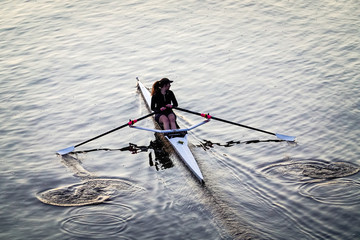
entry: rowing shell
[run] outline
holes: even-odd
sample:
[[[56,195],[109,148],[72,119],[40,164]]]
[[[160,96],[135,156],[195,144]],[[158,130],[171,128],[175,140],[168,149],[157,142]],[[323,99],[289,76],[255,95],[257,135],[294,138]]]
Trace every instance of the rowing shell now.
[[[153,132],[170,133],[170,134],[164,136],[170,143],[172,145],[176,152],[190,170],[197,178],[201,183],[205,183],[204,182],[203,176],[199,167],[195,159],[188,146],[188,137],[187,139],[188,134],[184,130],[190,130],[209,121],[205,121],[193,127],[188,129],[181,129],[164,131],[158,130],[153,130]],[[149,110],[151,109],[151,96],[149,91],[142,83],[138,78],[138,87],[140,90]],[[178,132],[182,132],[182,136],[178,136],[172,137],[171,133],[175,133]],[[139,128],[144,130],[148,130],[150,129]]]

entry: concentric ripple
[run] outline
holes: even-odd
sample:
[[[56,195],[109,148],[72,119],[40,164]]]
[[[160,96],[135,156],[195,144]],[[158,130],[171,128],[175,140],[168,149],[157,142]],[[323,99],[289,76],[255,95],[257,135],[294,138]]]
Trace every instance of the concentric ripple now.
[[[345,206],[360,204],[360,182],[355,181],[348,179],[337,179],[333,180],[321,182],[307,183],[302,185],[299,189],[299,193],[304,196],[312,198],[319,202],[330,204],[343,205],[347,205]]]
[[[72,216],[68,218],[61,222],[61,229],[68,234],[74,237],[80,237],[86,239],[107,239],[111,237],[115,236],[122,232],[126,229],[126,220],[120,217],[111,214],[101,213],[88,213],[86,214],[81,214]]]
[[[71,208],[69,211],[68,217],[59,222],[60,229],[66,234],[78,239],[109,239],[130,240],[131,238],[124,236],[124,232],[126,231],[128,222],[135,217],[135,213],[132,207],[129,205],[111,202],[113,203],[93,206],[89,206],[77,208]]]

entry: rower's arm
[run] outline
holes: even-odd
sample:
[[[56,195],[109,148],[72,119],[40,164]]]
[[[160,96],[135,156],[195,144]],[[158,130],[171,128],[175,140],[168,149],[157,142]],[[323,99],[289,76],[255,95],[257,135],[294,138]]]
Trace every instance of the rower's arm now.
[[[172,103],[173,107],[177,107],[178,105],[178,103],[175,96],[173,92],[171,92],[172,94]]]

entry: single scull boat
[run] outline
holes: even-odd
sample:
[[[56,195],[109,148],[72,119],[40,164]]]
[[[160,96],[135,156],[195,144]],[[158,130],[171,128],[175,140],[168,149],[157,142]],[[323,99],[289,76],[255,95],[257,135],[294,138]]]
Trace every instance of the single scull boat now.
[[[138,129],[150,131],[164,134],[164,136],[170,143],[176,152],[190,170],[197,178],[201,183],[204,183],[204,179],[200,169],[195,159],[188,146],[188,136],[187,131],[195,128],[205,123],[209,122],[209,119],[204,121],[189,128],[185,129],[165,130],[151,129],[140,127],[134,126],[132,125],[131,127]],[[148,89],[143,85],[141,81],[137,77],[137,82],[139,90],[140,90],[148,108],[151,112],[151,95]]]
[[[247,128],[253,130],[259,131],[268,134],[273,135],[282,140],[290,142],[295,142],[295,136],[289,136],[275,133],[252,127],[241,124],[220,118],[214,117],[208,114],[194,112],[189,110],[176,107],[177,110],[184,111],[193,114],[202,116],[207,119],[202,122],[186,129],[161,130],[155,129],[151,129],[135,126],[133,125],[137,122],[146,118],[154,115],[154,112],[151,113],[145,116],[143,116],[135,120],[130,120],[129,122],[117,127],[116,128],[106,132],[87,140],[70,147],[57,151],[57,154],[61,155],[65,155],[74,151],[74,149],[87,143],[97,139],[120,129],[124,128],[128,126],[137,129],[145,130],[154,132],[164,134],[165,139],[172,145],[174,149],[191,171],[199,180],[202,184],[204,181],[203,176],[197,163],[195,159],[188,146],[187,131],[191,130],[208,122],[213,119],[238,126]],[[149,91],[141,82],[137,77],[138,83],[138,87],[142,94],[147,106],[150,111],[151,105],[151,96]]]

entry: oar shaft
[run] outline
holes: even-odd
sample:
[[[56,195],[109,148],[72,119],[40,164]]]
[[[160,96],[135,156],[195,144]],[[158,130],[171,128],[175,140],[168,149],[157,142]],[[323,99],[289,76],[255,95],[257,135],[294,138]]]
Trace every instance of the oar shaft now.
[[[250,126],[243,125],[238,123],[232,122],[228,120],[222,119],[215,117],[212,116],[211,119],[213,119],[227,123],[235,125],[246,128],[261,132],[272,135],[277,135],[274,133],[270,132],[260,129],[255,128]]]
[[[129,125],[128,123],[125,124],[120,126],[116,128],[104,133],[90,139],[76,145],[73,147],[78,147],[82,145],[97,139],[101,137],[111,133],[125,127]],[[137,121],[143,120],[144,119],[156,113],[154,112],[151,113],[145,116],[138,118]]]
[[[227,120],[219,118],[212,116],[211,115],[211,119],[217,120],[220,121],[231,124],[246,128],[262,132],[268,134],[272,135],[276,135],[277,134],[267,131],[263,130],[248,126],[237,123]],[[203,113],[200,113],[185,109],[177,107],[174,109],[176,109],[193,114],[202,116],[200,115]]]
[[[73,147],[78,147],[92,141],[97,139],[101,137],[111,133],[127,126],[129,125],[127,124],[125,124],[109,131],[99,135],[83,142],[76,145]]]

